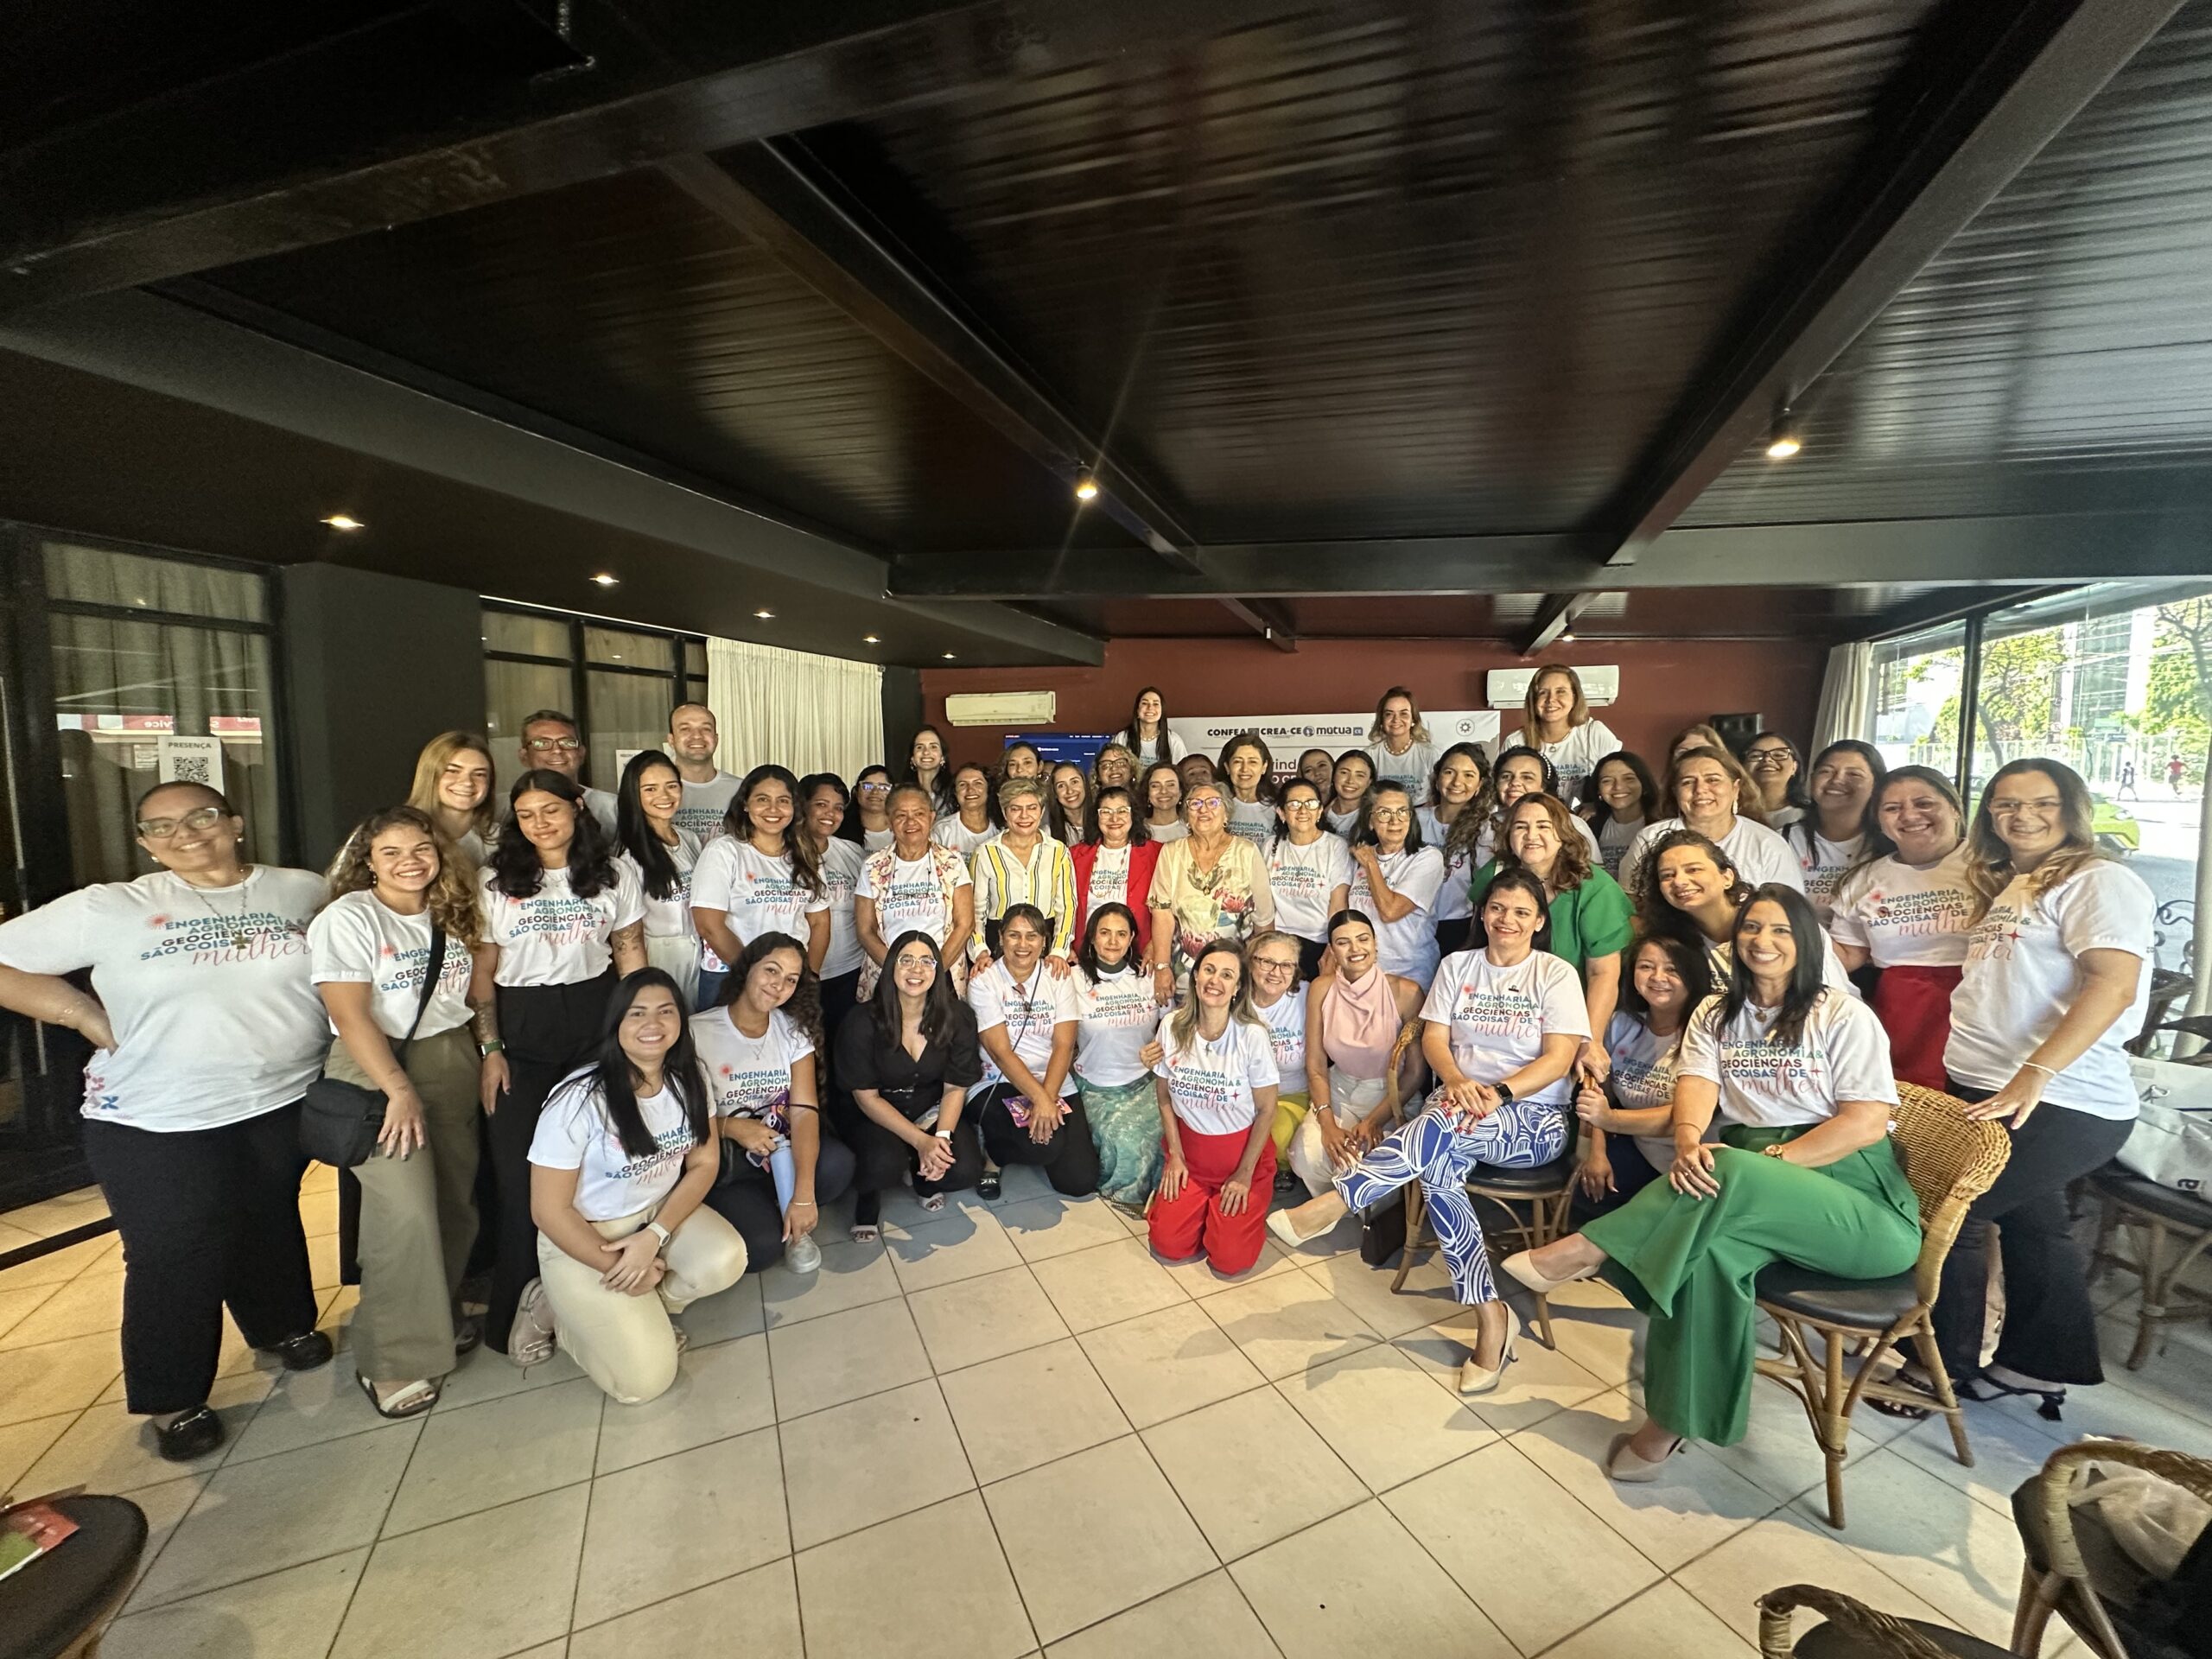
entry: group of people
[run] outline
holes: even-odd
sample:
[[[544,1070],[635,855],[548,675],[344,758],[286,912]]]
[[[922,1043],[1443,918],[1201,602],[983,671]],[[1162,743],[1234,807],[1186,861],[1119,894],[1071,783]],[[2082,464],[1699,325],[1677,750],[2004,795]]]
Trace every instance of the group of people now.
[[[1617,1478],[1653,1479],[1682,1438],[1732,1441],[1745,1427],[1758,1266],[1781,1258],[1856,1277],[1902,1272],[1919,1250],[1919,1214],[1886,1135],[1899,1078],[1949,1090],[2012,1131],[2013,1157],[1951,1251],[1933,1355],[1966,1394],[2045,1396],[2101,1378],[2063,1188],[2117,1152],[2136,1109],[2124,1052],[2146,1001],[2152,904],[2142,881],[2098,848],[2082,780],[2051,760],[2003,766],[1970,814],[1947,778],[1844,740],[1813,757],[1766,732],[1738,754],[1700,725],[1649,764],[1592,716],[1573,669],[1551,663],[1534,674],[1516,741],[1435,747],[1405,688],[1381,698],[1369,747],[1281,766],[1258,735],[1237,734],[1213,758],[1185,753],[1153,687],[1089,766],[1047,766],[1027,744],[957,765],[940,731],[922,728],[898,772],[721,772],[712,712],[687,703],[608,792],[583,786],[581,732],[558,710],[531,715],[503,800],[486,739],[447,732],[423,748],[407,800],[361,823],[325,874],[244,865],[233,807],[205,785],[158,785],[136,813],[153,874],[80,891],[0,925],[0,1003],[87,1037],[85,1147],[125,1243],[125,1388],[169,1456],[198,1456],[223,1433],[207,1402],[226,1304],[247,1339],[296,1369],[325,1363],[296,1210],[301,1097],[319,1074],[382,1095],[377,1151],[359,1165],[358,1373],[370,1407],[394,1418],[428,1410],[459,1357],[480,1342],[526,1365],[563,1348],[616,1401],[650,1401],[674,1380],[687,1306],[778,1260],[812,1271],[823,1209],[851,1194],[851,1236],[880,1238],[883,1194],[909,1187],[925,1212],[963,1189],[995,1199],[1009,1163],[1141,1213],[1160,1256],[1249,1270],[1270,1228],[1293,1246],[1420,1183],[1459,1300],[1480,1310],[1460,1389],[1495,1389],[1516,1351],[1467,1175],[1573,1160],[1581,1230],[1503,1266],[1537,1290],[1602,1271],[1650,1316],[1646,1422],[1611,1453]],[[1999,1223],[2008,1310],[1993,1362],[1982,1364],[1988,1226]]]

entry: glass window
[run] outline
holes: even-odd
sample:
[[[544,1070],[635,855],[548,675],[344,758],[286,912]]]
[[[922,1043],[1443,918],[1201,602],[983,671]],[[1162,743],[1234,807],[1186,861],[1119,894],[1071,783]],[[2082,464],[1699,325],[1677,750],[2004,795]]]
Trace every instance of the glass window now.
[[[588,624],[584,629],[586,660],[592,664],[640,668],[671,675],[675,664],[673,640],[667,635],[635,632]]]
[[[141,609],[251,622],[267,620],[264,580],[256,573],[51,541],[44,545],[48,590],[52,598],[125,609]]]
[[[495,759],[502,777],[509,776],[518,766],[522,722],[525,716],[543,708],[569,711],[575,691],[571,671],[564,667],[488,659],[485,663],[486,696],[486,734],[495,744]]]
[[[486,607],[482,611],[482,633],[486,651],[569,660],[573,653],[569,620],[562,617],[516,613]]]
[[[703,641],[686,641],[684,647],[684,671],[693,678],[703,683],[709,673],[707,650]]]
[[[620,781],[623,765],[632,753],[661,746],[665,739],[672,700],[671,680],[658,676],[589,671],[588,676],[589,761],[588,780],[598,786],[613,790]]]
[[[1873,741],[1890,766],[1916,764],[1932,766],[1948,776],[1955,771],[1964,658],[1964,625],[1956,624],[1874,645],[1872,654]]]

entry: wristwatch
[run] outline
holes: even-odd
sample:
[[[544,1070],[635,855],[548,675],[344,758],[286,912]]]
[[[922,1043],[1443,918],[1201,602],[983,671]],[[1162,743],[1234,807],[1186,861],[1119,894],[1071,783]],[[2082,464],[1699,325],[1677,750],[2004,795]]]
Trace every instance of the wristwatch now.
[[[1510,1086],[1503,1080],[1493,1085],[1494,1091],[1497,1096],[1501,1105],[1512,1103],[1516,1098]]]
[[[646,1223],[646,1227],[657,1236],[663,1249],[667,1246],[672,1236],[671,1231],[656,1220]]]
[[[952,1138],[952,1130],[944,1128],[938,1128],[934,1131],[934,1137],[942,1141],[950,1141]]]

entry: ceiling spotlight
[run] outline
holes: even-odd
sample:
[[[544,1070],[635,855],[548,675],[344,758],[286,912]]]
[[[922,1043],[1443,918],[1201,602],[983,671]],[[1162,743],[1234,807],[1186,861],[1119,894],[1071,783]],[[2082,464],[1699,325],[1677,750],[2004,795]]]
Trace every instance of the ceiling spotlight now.
[[[871,633],[863,636],[863,642],[871,645],[876,645],[880,643],[880,637]]]
[[[1797,454],[1803,447],[1802,429],[1787,408],[1778,412],[1765,447],[1765,454],[1771,460],[1783,460]]]
[[[1562,645],[1570,645],[1575,642],[1575,634],[1571,631],[1565,631],[1559,635],[1556,643]]]
[[[1074,494],[1078,502],[1087,503],[1096,499],[1099,493],[1099,487],[1094,477],[1086,473],[1079,476],[1074,488]]]
[[[610,573],[601,572],[592,575],[589,579],[592,582],[603,588],[610,588],[619,584],[620,578]]]
[[[956,660],[956,653],[949,650],[941,654],[944,660]]]
[[[756,618],[762,620],[773,620],[775,614],[771,609],[761,608],[756,610],[753,613]]]
[[[335,513],[323,518],[319,521],[333,529],[343,531],[356,531],[365,527],[363,522],[344,513]]]

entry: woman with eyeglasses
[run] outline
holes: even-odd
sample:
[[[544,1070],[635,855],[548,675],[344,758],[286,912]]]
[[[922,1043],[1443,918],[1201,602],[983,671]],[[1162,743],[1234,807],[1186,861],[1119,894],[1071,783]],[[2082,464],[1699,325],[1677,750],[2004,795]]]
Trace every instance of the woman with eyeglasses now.
[[[948,750],[944,735],[935,726],[925,724],[917,730],[911,742],[907,770],[902,782],[918,785],[931,800],[934,817],[948,817],[958,809],[953,789],[954,772],[948,763]]]
[[[1388,1079],[1395,1044],[1406,1027],[1418,1020],[1426,988],[1381,969],[1375,926],[1366,915],[1346,908],[1330,918],[1328,950],[1321,975],[1307,989],[1307,1024],[1305,1045],[1307,1111],[1292,1140],[1289,1155],[1293,1171],[1315,1197],[1330,1191],[1335,1176],[1376,1143],[1391,1125]],[[1402,1087],[1409,1094],[1418,1089],[1423,1070],[1418,1052],[1409,1052],[1402,1064]]]
[[[1744,749],[1743,764],[1756,790],[1756,803],[1769,826],[1779,830],[1802,819],[1812,805],[1801,774],[1802,760],[1796,745],[1780,732],[1762,732]]]
[[[1776,882],[1803,891],[1804,877],[1797,855],[1778,834],[1739,808],[1738,802],[1751,791],[1749,779],[1726,749],[1700,746],[1677,755],[1669,768],[1664,794],[1675,805],[1675,816],[1648,823],[1623,859],[1621,884],[1633,893],[1639,885],[1641,867],[1656,843],[1672,831],[1688,828],[1719,846],[1751,886]]]
[[[1337,759],[1332,772],[1330,793],[1325,797],[1325,822],[1328,830],[1349,841],[1357,830],[1375,778],[1374,763],[1364,749],[1347,750]]]
[[[909,1182],[925,1212],[942,1211],[947,1193],[976,1186],[984,1161],[975,1123],[966,1109],[968,1094],[983,1076],[974,1017],[954,988],[948,962],[927,932],[911,929],[896,935],[887,950],[886,971],[837,1033],[835,1068],[841,1087],[832,1108],[833,1121],[855,1157],[854,1239],[866,1243],[880,1238],[880,1196]]]
[[[1862,861],[1867,810],[1873,794],[1888,770],[1885,760],[1871,744],[1844,739],[1822,749],[1814,760],[1809,810],[1780,830],[1785,843],[1798,857],[1806,893],[1824,927],[1829,923],[1835,889],[1843,874]]]
[[[2090,792],[2076,772],[2055,760],[2012,761],[1990,778],[1967,838],[1967,877],[1980,903],[1951,1015],[1945,1067],[1971,1118],[2003,1122],[2012,1133],[2012,1157],[1987,1192],[1974,1203],[1945,1265],[1934,1322],[1943,1361],[1968,1397],[2037,1396],[2054,1419],[2069,1386],[2102,1381],[2094,1316],[2067,1213],[2066,1186],[2113,1158],[2132,1132],[2139,1103],[2124,1045],[2141,1026],[2148,1000],[2155,899],[2141,878],[2097,845]],[[1981,1368],[1989,1228],[1996,1224],[2006,1289],[2006,1312],[1992,1364]]]
[[[1328,918],[1346,907],[1352,871],[1349,849],[1342,838],[1325,831],[1322,796],[1308,780],[1295,778],[1282,787],[1277,801],[1278,829],[1266,849],[1266,871],[1275,908],[1275,927],[1294,938],[1300,956],[1300,979],[1310,980],[1319,975],[1325,950]]]
[[[1063,761],[1052,767],[1048,780],[1046,830],[1055,839],[1071,849],[1089,839],[1091,834],[1090,784],[1082,768],[1073,763]]]
[[[1118,899],[1096,905],[1085,919],[1071,983],[1079,1013],[1072,1075],[1097,1155],[1099,1193],[1110,1202],[1141,1214],[1157,1184],[1163,1157],[1161,1128],[1149,1065],[1141,1056],[1158,1026],[1162,1010],[1136,944],[1137,919],[1134,910]]]
[[[510,823],[495,842],[480,881],[484,931],[475,957],[479,981],[497,987],[495,999],[479,1007],[475,1027],[484,1055],[480,1080],[495,1205],[489,1225],[498,1244],[485,1332],[487,1345],[525,1368],[550,1355],[550,1341],[536,1316],[541,1296],[531,1209],[530,1151],[541,1107],[556,1085],[590,1056],[617,980],[645,967],[644,897],[634,865],[616,852],[572,779],[556,771],[524,772],[511,789]]]
[[[1161,845],[1184,838],[1190,832],[1181,816],[1183,790],[1179,774],[1173,765],[1164,761],[1147,766],[1142,775],[1138,791],[1147,840]]]
[[[329,1023],[312,982],[307,930],[327,891],[317,873],[248,864],[239,855],[245,823],[223,794],[201,784],[159,783],[139,798],[135,817],[139,846],[160,868],[134,880],[85,887],[0,924],[0,1007],[81,1033],[94,1049],[84,1073],[82,1146],[124,1243],[122,1357],[127,1410],[153,1418],[160,1455],[182,1462],[220,1446],[226,1431],[207,1399],[215,1378],[226,1306],[247,1342],[294,1370],[314,1369],[331,1357],[330,1339],[315,1330],[317,1308],[299,1216],[299,1104],[329,1047]],[[90,970],[89,995],[65,976]]]
[[[854,820],[845,787],[834,773],[822,772],[800,779],[798,793],[803,806],[796,832],[812,842],[829,906],[830,938],[826,951],[817,967],[824,1033],[835,1032],[856,1004],[866,957],[856,927],[856,891],[864,863],[877,855],[844,834]],[[888,825],[887,810],[877,814]]]
[[[1280,1080],[1270,1134],[1275,1166],[1274,1189],[1294,1192],[1298,1179],[1288,1161],[1289,1150],[1310,1106],[1306,1058],[1308,1008],[1308,988],[1300,982],[1301,940],[1280,930],[1268,930],[1255,936],[1247,945],[1246,961],[1253,1013],[1266,1027]]]
[[[680,1317],[690,1304],[735,1284],[747,1269],[747,1247],[728,1222],[705,1204],[721,1162],[710,1089],[693,1047],[681,993],[666,974],[648,967],[626,977],[612,995],[590,1061],[565,1079],[547,1103],[531,1145],[531,1197],[543,1294],[535,1304],[543,1331],[616,1403],[636,1406],[659,1397],[674,1383],[687,1338]]]
[[[1870,964],[1880,971],[1868,1002],[1889,1034],[1897,1077],[1939,1090],[1949,1087],[1942,1057],[1949,1035],[1953,998],[1961,977],[1967,939],[1981,902],[1969,878],[1964,806],[1948,779],[1931,768],[1910,765],[1886,774],[1868,804],[1863,861],[1839,882],[1829,923],[1838,953],[1853,974]]]
[[[1186,791],[1185,815],[1191,834],[1163,849],[1158,860],[1147,901],[1154,913],[1151,956],[1160,1001],[1169,1003],[1187,986],[1190,966],[1206,943],[1221,938],[1238,943],[1274,923],[1274,907],[1267,868],[1257,849],[1228,831],[1226,796],[1221,785],[1209,781]]]
[[[1488,763],[1478,746],[1471,743],[1454,744],[1440,755],[1430,777],[1428,802],[1416,810],[1424,843],[1438,848],[1444,856],[1445,874],[1433,913],[1440,952],[1446,956],[1465,947],[1472,914],[1471,887],[1475,841],[1471,834],[1453,840],[1453,827],[1467,818],[1471,832],[1478,826],[1489,772]]]
[[[1559,786],[1553,792],[1564,801],[1574,800],[1600,758],[1620,748],[1619,741],[1605,723],[1592,714],[1579,673],[1563,663],[1541,664],[1531,677],[1526,695],[1521,742],[1535,750],[1554,768]]]
[[[1231,738],[1221,751],[1220,772],[1225,785],[1230,831],[1262,850],[1273,836],[1278,820],[1275,807],[1276,794],[1271,752],[1258,735],[1246,732]]]
[[[938,817],[931,831],[932,841],[957,853],[965,862],[982,843],[1003,828],[988,772],[973,762],[963,764],[954,770],[951,786],[956,803],[954,811]]]
[[[688,1008],[696,995],[702,965],[702,944],[691,918],[690,900],[692,874],[701,849],[697,837],[677,825],[683,798],[683,780],[676,763],[657,749],[638,753],[626,766],[616,792],[617,843],[620,855],[635,871],[645,901],[645,946],[647,963],[668,973],[685,996]]]
[[[1390,780],[1401,783],[1418,806],[1437,758],[1434,743],[1410,691],[1403,686],[1392,686],[1379,698],[1365,750],[1376,781]]]
[[[968,995],[984,1056],[983,1077],[968,1095],[985,1154],[977,1192],[988,1202],[1001,1196],[1001,1169],[1006,1163],[1039,1166],[1057,1193],[1080,1197],[1097,1190],[1099,1156],[1071,1073],[1082,1007],[1072,975],[1049,972],[1045,959],[1050,921],[1035,906],[1018,902],[1007,910],[1000,931],[1001,951],[970,978]]]
[[[970,946],[970,984],[1000,951],[999,934],[1005,917],[1017,906],[1033,906],[1045,920],[1046,972],[1056,981],[1066,977],[1073,944],[1071,935],[1077,903],[1073,864],[1067,847],[1044,830],[1046,789],[1035,779],[1014,779],[1001,785],[999,801],[1007,828],[979,848],[971,861],[976,918],[982,935]]]
[[[888,769],[879,764],[865,766],[856,778],[847,798],[850,810],[841,832],[844,839],[861,847],[863,852],[874,852],[889,844],[891,837],[886,811],[893,782]]]
[[[1618,880],[1626,850],[1648,823],[1660,815],[1660,795],[1657,784],[1642,757],[1624,749],[1602,758],[1585,787],[1582,817],[1597,836],[1599,860],[1606,872]]]
[[[868,1001],[890,950],[887,942],[911,931],[924,933],[938,948],[952,976],[951,993],[957,995],[975,921],[974,888],[968,864],[950,848],[932,841],[928,798],[917,785],[906,785],[893,791],[887,812],[894,836],[891,846],[866,857],[860,868],[854,899],[855,929],[863,957],[855,990],[861,1001]]]
[[[1128,749],[1141,766],[1162,762],[1172,766],[1185,758],[1187,746],[1169,729],[1161,691],[1155,686],[1145,686],[1136,694],[1128,723],[1114,740]]]
[[[1094,794],[1109,787],[1135,789],[1141,769],[1134,753],[1122,743],[1110,741],[1102,747],[1093,762],[1090,780]]]
[[[1347,906],[1373,918],[1382,969],[1427,987],[1440,959],[1432,914],[1446,873],[1442,852],[1423,843],[1410,791],[1398,779],[1382,779],[1374,785],[1350,847],[1352,868]]]
[[[816,840],[798,822],[801,799],[798,778],[781,766],[768,764],[753,767],[741,782],[725,817],[725,833],[705,845],[693,870],[693,921],[713,958],[703,964],[699,1001],[708,1007],[719,1002],[728,971],[752,938],[770,931],[800,938],[817,971],[827,959],[831,934],[830,888],[823,879]]]
[[[1214,940],[1198,951],[1191,971],[1192,998],[1162,1024],[1160,1040],[1163,1052],[1153,1069],[1165,1152],[1160,1182],[1148,1213],[1148,1238],[1154,1253],[1170,1262],[1204,1258],[1216,1274],[1231,1277],[1254,1267],[1262,1250],[1275,1160],[1270,1136],[1279,1081],[1267,1027],[1252,1011],[1241,948],[1227,940]]]
[[[1147,961],[1150,944],[1150,916],[1147,902],[1162,847],[1149,837],[1130,789],[1108,785],[1091,805],[1096,837],[1070,849],[1076,881],[1077,912],[1071,934],[1079,939],[1086,936],[1089,914],[1101,905],[1116,902],[1129,908],[1135,919],[1136,963]]]

